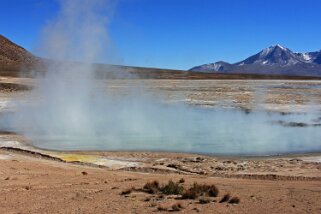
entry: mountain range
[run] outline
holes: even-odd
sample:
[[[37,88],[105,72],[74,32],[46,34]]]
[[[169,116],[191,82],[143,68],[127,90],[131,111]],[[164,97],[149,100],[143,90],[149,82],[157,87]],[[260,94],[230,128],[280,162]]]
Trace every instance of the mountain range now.
[[[130,66],[99,64],[96,63],[92,64],[94,69],[95,75],[100,78],[138,78],[161,79],[321,79],[320,73],[321,61],[320,52],[314,52],[302,54],[293,52],[278,45],[279,46],[273,46],[239,63],[231,64],[224,62],[219,62],[196,67],[190,71],[154,68],[136,67]],[[0,35],[0,76],[33,77],[38,74],[42,75],[47,71],[47,67],[52,63],[57,63],[57,61],[51,59],[47,59],[36,56],[24,48],[11,41],[2,35]],[[294,67],[297,72],[292,72]]]
[[[238,74],[258,74],[300,76],[321,76],[321,51],[302,53],[294,52],[289,49],[284,47],[280,45],[275,45],[267,48],[254,55],[249,57],[242,61],[232,64],[227,62],[221,61],[216,62],[202,65],[191,68],[189,71],[200,72],[215,73]]]

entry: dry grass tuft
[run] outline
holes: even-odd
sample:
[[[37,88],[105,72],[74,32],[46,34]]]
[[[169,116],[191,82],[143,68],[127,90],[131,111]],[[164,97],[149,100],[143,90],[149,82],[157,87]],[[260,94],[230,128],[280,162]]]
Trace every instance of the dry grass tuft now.
[[[198,195],[195,191],[187,190],[183,193],[182,198],[183,199],[193,199],[193,200],[199,197],[198,196]]]
[[[199,201],[200,204],[207,204],[211,202],[210,199],[206,198],[200,198]]]
[[[147,182],[144,186],[142,190],[147,193],[151,194],[155,194],[159,192],[160,190],[160,186],[158,181],[154,180],[153,182]]]
[[[219,202],[219,203],[223,203],[229,201],[230,197],[230,194],[228,193],[226,194],[225,194]]]
[[[194,183],[192,187],[190,189],[186,190],[184,194],[182,196],[183,199],[195,199],[199,197],[200,196],[204,196],[215,197],[217,196],[219,192],[218,188],[214,185],[210,185]]]
[[[184,187],[178,183],[176,183],[171,180],[167,183],[168,184],[163,185],[160,189],[161,192],[166,195],[179,195],[183,194],[184,190]]]
[[[213,197],[217,197],[219,192],[218,188],[214,185],[210,185],[209,187],[208,185],[207,192],[208,196]]]
[[[237,197],[232,197],[229,201],[228,203],[233,204],[239,204],[240,203],[240,199]]]
[[[151,194],[156,194],[161,193],[167,195],[179,195],[183,194],[184,190],[184,188],[181,184],[173,182],[171,179],[168,183],[161,186],[158,181],[148,182],[145,184],[142,190],[144,192]]]
[[[183,178],[182,177],[179,181],[179,183],[185,183],[185,179]]]
[[[157,194],[159,199],[164,199],[166,195],[178,195],[177,199],[189,199],[194,200],[202,196],[203,198],[199,199],[200,204],[206,204],[211,202],[212,200],[207,197],[217,197],[219,193],[218,189],[215,185],[201,184],[195,183],[188,188],[186,188],[182,185],[185,183],[185,179],[181,178],[178,182],[174,182],[171,180],[168,181],[168,183],[160,185],[160,184],[157,180],[151,181],[153,182],[148,182],[144,185],[142,189],[136,189],[132,188],[131,190],[123,191],[122,195],[130,194],[130,191],[140,191],[151,194]],[[231,195],[227,194],[221,199],[220,203],[230,200],[230,196]],[[237,203],[236,201],[232,201],[232,203]],[[144,200],[149,201],[150,199]]]

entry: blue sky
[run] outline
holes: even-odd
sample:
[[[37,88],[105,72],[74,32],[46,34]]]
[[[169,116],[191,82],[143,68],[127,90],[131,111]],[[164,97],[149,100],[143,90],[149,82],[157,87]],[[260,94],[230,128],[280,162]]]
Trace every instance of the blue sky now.
[[[117,53],[122,59],[116,63],[129,65],[181,69],[188,69],[196,65],[222,60],[230,62],[235,62],[255,53],[264,48],[274,44],[280,44],[298,52],[321,50],[321,1],[316,0],[176,0],[119,0],[108,28],[114,45],[117,49]],[[59,8],[56,0],[0,0],[0,33],[31,51],[37,43],[37,39],[42,28],[48,21],[54,17]]]

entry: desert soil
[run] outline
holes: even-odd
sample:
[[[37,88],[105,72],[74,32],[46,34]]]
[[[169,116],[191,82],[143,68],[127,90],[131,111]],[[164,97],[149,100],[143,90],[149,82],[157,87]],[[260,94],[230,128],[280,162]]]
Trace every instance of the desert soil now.
[[[180,203],[183,207],[180,213],[259,213],[321,213],[320,199],[321,193],[321,180],[308,181],[302,180],[297,181],[289,180],[272,180],[223,178],[203,175],[188,175],[173,173],[146,172],[142,173],[105,169],[62,163],[24,155],[1,151],[0,159],[1,199],[0,213],[151,213],[158,212],[158,206],[169,207],[176,203]],[[183,177],[186,182],[182,185],[189,186],[194,182],[210,184],[214,184],[218,187],[220,192],[215,202],[211,202],[207,204],[200,204],[198,200],[183,200],[175,199],[175,196],[167,196],[160,198],[146,193],[134,192],[128,195],[121,195],[122,191],[132,187],[141,188],[146,182],[156,180],[164,183],[171,179],[177,181]],[[239,204],[217,203],[226,192],[241,199]]]

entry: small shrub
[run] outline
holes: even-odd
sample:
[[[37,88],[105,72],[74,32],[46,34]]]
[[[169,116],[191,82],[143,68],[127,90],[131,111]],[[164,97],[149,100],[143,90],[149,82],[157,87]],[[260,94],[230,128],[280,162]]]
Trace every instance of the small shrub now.
[[[144,184],[143,191],[150,194],[154,194],[158,193],[160,189],[159,182],[155,180],[155,181],[151,182],[147,182],[145,185]]]
[[[179,183],[185,183],[185,179],[183,178],[182,177],[179,181]]]
[[[214,185],[212,185],[208,187],[208,196],[213,197],[217,197],[217,196],[219,192],[218,188]]]
[[[232,197],[229,201],[228,203],[232,204],[236,204],[240,203],[240,199],[237,197]]]
[[[179,184],[174,182],[171,179],[167,184],[161,187],[161,189],[160,189],[163,194],[168,195],[179,195],[183,193],[184,191],[184,187]]]
[[[189,189],[190,190],[186,190],[182,195],[182,199],[195,199],[199,196],[198,195],[196,192]]]
[[[230,194],[225,194],[219,202],[219,203],[223,203],[228,201],[230,198]]]
[[[199,197],[200,196],[204,196],[215,197],[217,196],[219,192],[218,188],[214,185],[210,185],[194,183],[192,187],[191,187],[183,193],[182,198],[183,199],[195,199]]]
[[[203,195],[205,196],[216,197],[218,194],[218,188],[214,185],[210,185],[194,183],[192,187],[189,189],[191,192],[195,192],[195,194],[199,196]]]

